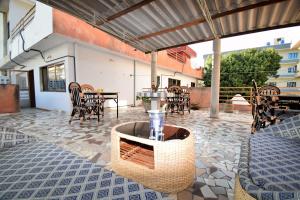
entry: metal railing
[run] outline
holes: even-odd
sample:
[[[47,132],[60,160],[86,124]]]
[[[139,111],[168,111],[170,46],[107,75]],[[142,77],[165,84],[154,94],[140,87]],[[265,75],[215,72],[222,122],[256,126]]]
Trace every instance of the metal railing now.
[[[251,100],[253,89],[252,87],[220,87],[220,96],[219,101],[220,103],[224,103],[232,99],[235,95],[239,94],[250,104],[251,104]],[[243,100],[234,100],[237,101],[245,101]]]
[[[186,59],[187,61],[185,54],[184,56],[182,52],[178,52],[174,49],[168,49],[167,51],[167,55],[172,58],[182,63],[186,63]]]
[[[10,38],[13,39],[20,31],[21,30],[25,28],[33,19],[35,15],[36,8],[35,4],[25,15],[26,16],[22,17],[15,27],[14,27],[10,33]]]

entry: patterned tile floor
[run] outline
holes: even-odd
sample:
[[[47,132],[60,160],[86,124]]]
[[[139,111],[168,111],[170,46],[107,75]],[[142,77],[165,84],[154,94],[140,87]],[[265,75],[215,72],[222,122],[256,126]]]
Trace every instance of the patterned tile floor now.
[[[0,200],[21,199],[31,199],[42,200],[46,199],[59,200],[93,200],[97,199],[108,200],[157,200],[168,199],[165,195],[147,188],[127,178],[121,177],[110,171],[77,156],[56,146],[56,145],[41,141],[37,141],[24,144],[19,144],[10,148],[0,150]],[[7,136],[12,134],[3,134]]]
[[[189,188],[177,194],[170,194],[169,197],[175,199],[181,200],[222,199],[233,199],[234,181],[235,174],[237,170],[241,141],[245,138],[249,136],[251,121],[251,115],[246,113],[220,113],[219,119],[211,119],[208,112],[204,110],[193,111],[189,114],[182,115],[174,114],[167,117],[166,123],[187,127],[194,131],[196,139],[196,172],[197,176],[193,185]],[[116,110],[112,109],[106,109],[104,118],[101,119],[99,123],[95,120],[86,121],[81,124],[77,121],[73,121],[71,125],[68,124],[69,114],[64,112],[54,111],[44,111],[36,109],[23,109],[20,113],[14,114],[4,114],[0,115],[0,126],[16,128],[27,134],[30,134],[42,140],[52,143],[101,165],[105,165],[109,170],[110,154],[110,129],[117,124],[130,121],[144,120],[148,120],[148,115],[144,112],[142,108],[137,107],[135,108],[121,108],[119,111],[119,119],[116,119]]]

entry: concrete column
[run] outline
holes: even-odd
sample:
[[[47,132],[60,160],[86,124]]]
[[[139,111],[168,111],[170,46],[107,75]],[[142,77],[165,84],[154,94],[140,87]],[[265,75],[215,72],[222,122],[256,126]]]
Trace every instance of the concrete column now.
[[[151,53],[151,83],[150,87],[151,89],[152,83],[154,83],[156,87],[157,83],[157,52],[153,51]]]
[[[152,84],[153,82],[156,87],[157,85],[157,52],[153,51],[151,53],[151,87],[152,89]],[[155,97],[153,92],[151,99],[151,110],[159,110],[160,108],[160,99],[159,97]]]
[[[219,101],[220,81],[220,72],[221,52],[221,42],[219,38],[215,38],[213,42],[213,61],[212,66],[211,85],[211,97],[210,116],[212,118],[218,118],[219,110]]]

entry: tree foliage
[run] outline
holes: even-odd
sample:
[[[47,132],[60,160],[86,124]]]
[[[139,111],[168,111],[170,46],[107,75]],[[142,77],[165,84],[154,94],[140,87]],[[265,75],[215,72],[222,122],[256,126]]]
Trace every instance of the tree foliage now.
[[[251,49],[240,52],[236,52],[222,56],[221,61],[221,74],[220,81],[222,87],[241,87],[252,86],[252,79],[255,79],[258,85],[263,85],[268,80],[268,76],[272,76],[276,75],[277,71],[280,67],[280,61],[282,57],[273,49]],[[204,82],[206,86],[211,86],[212,61],[212,57],[207,57],[204,68],[205,72],[204,78]]]

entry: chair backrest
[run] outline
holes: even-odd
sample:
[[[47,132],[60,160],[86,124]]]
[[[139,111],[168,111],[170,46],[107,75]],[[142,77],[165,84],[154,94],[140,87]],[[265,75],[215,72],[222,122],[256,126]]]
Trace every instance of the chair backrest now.
[[[94,92],[95,91],[94,87],[89,84],[82,84],[81,87],[81,89],[83,93],[86,92]]]
[[[170,87],[166,90],[170,93],[181,94],[183,91],[181,87],[179,86],[172,86]]]
[[[189,87],[185,86],[181,86],[181,88],[183,92],[183,93],[188,94],[190,94],[191,90]]]
[[[76,106],[80,106],[81,104],[81,100],[80,95],[82,92],[81,88],[79,84],[75,82],[71,82],[68,87],[71,99],[73,106],[73,107]]]
[[[279,95],[280,93],[280,89],[278,87],[270,85],[266,86],[261,86],[263,87],[259,88],[258,93],[261,95]]]
[[[252,80],[253,88],[253,94],[254,96],[258,96],[259,95],[256,81],[254,79]]]

